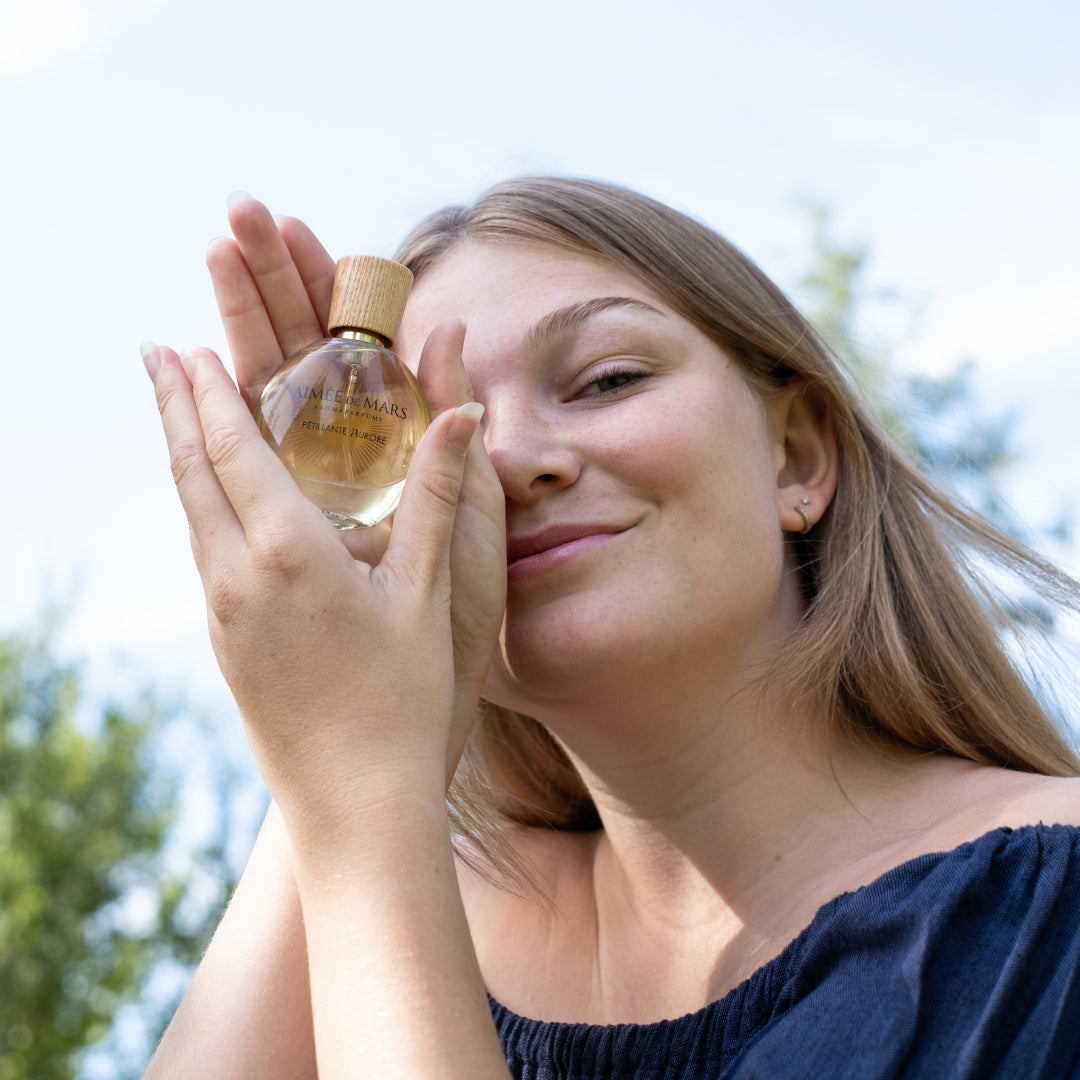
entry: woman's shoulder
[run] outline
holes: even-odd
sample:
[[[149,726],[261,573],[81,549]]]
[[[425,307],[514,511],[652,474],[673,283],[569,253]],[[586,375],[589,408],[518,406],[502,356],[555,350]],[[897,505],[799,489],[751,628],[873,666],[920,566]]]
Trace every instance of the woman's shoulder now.
[[[746,1058],[748,1071],[773,1076],[888,1076],[1013,1077],[1074,1075],[1080,1049],[1080,1031],[1074,1021],[1080,1004],[1075,973],[1080,967],[1080,828],[1070,822],[1026,823],[1000,826],[946,850],[922,854],[889,870],[871,882],[826,904],[799,938],[777,960],[761,969],[746,985],[762,992],[752,1001],[770,1021]],[[1059,795],[1051,784],[1029,804],[1022,799],[1014,809],[1049,813]],[[799,1059],[803,1073],[773,1071],[791,1059]],[[836,1071],[836,1061],[846,1061],[851,1071]],[[1066,793],[1064,815],[1075,805]]]
[[[826,903],[793,942],[727,993],[695,1013],[654,1023],[601,1026],[536,1021],[496,1003],[493,1012],[509,1054],[547,1066],[551,1060],[626,1062],[625,1072],[605,1071],[605,1075],[638,1076],[640,1061],[686,1062],[685,1076],[716,1075],[739,1057],[747,1074],[787,1077],[869,1077],[907,1075],[959,1077],[1065,1075],[1063,1062],[1075,1063],[1080,1044],[1074,1018],[1078,1004],[1074,971],[1080,969],[1080,828],[1074,823],[1077,783],[1015,784],[1015,778],[987,776],[983,784],[1000,795],[997,814],[1011,820],[945,849],[924,851]],[[1065,821],[1030,822],[1030,813]],[[507,1000],[496,985],[491,992],[497,1002]],[[515,939],[506,929],[502,941]]]
[[[875,949],[883,939],[892,942],[900,952],[927,950],[937,958],[946,947],[957,950],[956,963],[978,942],[978,957],[970,956],[963,963],[984,965],[986,978],[997,978],[1019,952],[1026,951],[1053,965],[1059,952],[1080,961],[1080,778],[1049,777],[986,767],[964,777],[963,811],[946,812],[938,825],[901,856],[894,850],[878,870],[822,906],[813,924],[817,931],[832,928],[814,944],[847,952],[862,933]],[[930,975],[955,969],[936,960]],[[1047,953],[1044,944],[1052,938],[1058,943]]]
[[[1080,777],[1052,777],[1029,774],[1020,774],[1023,779],[1013,782],[1009,796],[997,814],[999,826],[1016,827],[1035,824],[1080,826]]]
[[[965,786],[962,803],[945,816],[940,825],[941,835],[937,847],[942,850],[957,846],[997,829],[1017,829],[1028,826],[1053,825],[1080,827],[1080,777],[1054,777],[985,766],[975,771]]]

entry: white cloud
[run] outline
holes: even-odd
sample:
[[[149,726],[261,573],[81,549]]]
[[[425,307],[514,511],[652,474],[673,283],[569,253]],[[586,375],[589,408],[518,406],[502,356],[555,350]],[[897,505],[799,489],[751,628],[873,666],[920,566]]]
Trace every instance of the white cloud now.
[[[0,0],[0,82],[11,82],[48,73],[68,61],[91,53],[102,45],[135,15],[161,5],[165,0]]]

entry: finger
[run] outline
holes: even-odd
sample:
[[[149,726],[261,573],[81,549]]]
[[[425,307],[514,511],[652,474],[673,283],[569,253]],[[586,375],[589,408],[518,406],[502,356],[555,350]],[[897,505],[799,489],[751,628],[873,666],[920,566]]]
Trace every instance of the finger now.
[[[323,530],[327,527],[322,515],[302,494],[279,459],[261,435],[252,416],[217,356],[209,349],[197,349],[182,355],[182,364],[191,384],[206,453],[222,491],[250,543],[259,536],[282,536],[292,523],[318,522]]]
[[[308,290],[308,282],[315,283],[318,303],[325,303],[325,277],[329,275],[331,286],[335,266],[309,231],[291,228],[304,260],[303,273],[294,261],[291,249],[266,207],[249,196],[232,200],[228,217],[236,240],[231,247],[224,241],[215,242],[208,256],[222,318],[241,384],[249,403],[283,360],[324,335],[325,321]]]
[[[494,634],[501,620],[505,605],[506,566],[505,497],[495,470],[486,452],[483,438],[478,436],[470,441],[466,462],[465,476],[458,505],[450,554],[451,581],[455,582],[474,580],[478,567],[490,567],[485,576],[484,590],[490,595],[500,592],[501,598],[488,605],[458,604],[455,618],[465,631],[467,639],[483,638],[489,630]],[[468,677],[477,662],[485,669],[489,658],[478,654],[472,648],[460,654],[455,641],[458,671]]]
[[[239,530],[239,523],[215,473],[206,450],[204,435],[191,384],[174,350],[148,345],[144,349],[144,361],[151,376],[166,438],[173,478],[190,525],[195,556],[202,570],[202,540],[207,532],[206,523],[213,520],[216,528],[227,533]]]
[[[505,496],[495,469],[487,453],[482,436],[471,440],[467,453],[465,475],[455,526],[457,533],[464,542],[460,546],[461,557],[465,560],[488,556],[505,560],[506,545],[505,534]],[[460,549],[456,543],[451,553],[452,567]]]
[[[250,196],[233,199],[229,208],[230,226],[264,303],[285,358],[324,335],[326,326],[319,317],[289,248],[276,223],[265,206]],[[331,282],[334,271],[333,263],[327,257]]]
[[[249,408],[253,409],[266,383],[283,362],[285,357],[261,295],[235,241],[230,238],[219,238],[211,242],[206,258],[220,315],[225,332],[239,388]]]
[[[423,348],[417,371],[417,377],[428,401],[433,416],[445,410],[473,400],[472,388],[462,362],[462,352],[466,331],[465,318],[451,318],[437,324],[431,332]]]
[[[427,431],[411,463],[401,503],[396,513],[386,553],[378,569],[385,576],[417,582],[435,594],[449,594],[449,553],[459,499],[463,483],[468,449],[483,414],[483,406],[470,402],[436,417]]]
[[[322,244],[301,220],[291,217],[278,217],[275,222],[288,248],[314,308],[320,331],[328,326],[331,300],[336,269],[336,263]]]

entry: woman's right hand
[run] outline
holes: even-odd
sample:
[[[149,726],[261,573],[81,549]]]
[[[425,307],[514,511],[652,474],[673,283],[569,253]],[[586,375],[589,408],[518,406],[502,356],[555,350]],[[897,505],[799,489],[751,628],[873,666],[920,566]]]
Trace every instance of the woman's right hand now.
[[[266,206],[243,193],[230,198],[229,220],[233,235],[212,241],[206,257],[240,392],[252,410],[267,382],[288,357],[325,335],[335,270],[334,260],[306,225],[292,217],[273,218]],[[471,445],[450,551],[452,590],[451,612],[455,666],[455,721],[460,751],[488,669],[505,605],[506,579],[504,497],[499,480],[482,447]],[[439,327],[425,346],[416,372],[434,417],[471,399],[470,387],[460,358],[465,326]],[[372,529],[346,531],[339,535],[354,556],[375,565],[385,550],[390,527],[385,523]]]

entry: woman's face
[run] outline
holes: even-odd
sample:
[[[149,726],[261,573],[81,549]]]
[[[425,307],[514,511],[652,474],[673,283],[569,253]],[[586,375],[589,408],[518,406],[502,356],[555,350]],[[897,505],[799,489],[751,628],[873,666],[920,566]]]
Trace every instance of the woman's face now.
[[[414,285],[397,344],[405,360],[414,366],[429,330],[444,318],[467,314],[464,362],[477,400],[485,404],[485,444],[505,491],[508,540],[508,599],[500,650],[485,692],[493,701],[537,716],[590,695],[668,694],[699,676],[742,671],[769,657],[800,614],[796,575],[786,573],[776,478],[783,462],[783,426],[755,395],[724,351],[634,278],[614,266],[544,246],[466,241],[452,248]]]

